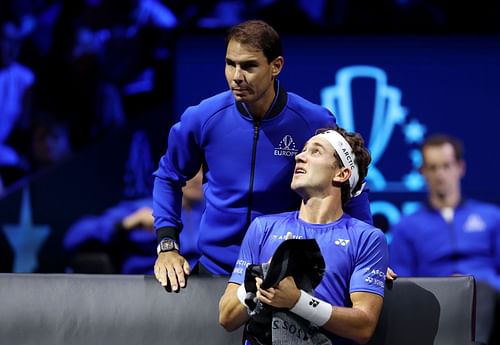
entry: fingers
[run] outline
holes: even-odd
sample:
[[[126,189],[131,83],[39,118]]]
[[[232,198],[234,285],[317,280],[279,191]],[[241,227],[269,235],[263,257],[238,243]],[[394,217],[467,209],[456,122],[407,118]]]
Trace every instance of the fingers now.
[[[300,296],[300,291],[296,285],[293,277],[289,276],[281,280],[277,287],[265,289],[261,288],[262,279],[256,278],[257,293],[256,296],[261,302],[270,305],[274,307],[283,308],[292,308],[296,303]]]
[[[266,290],[265,290],[260,287],[263,281],[261,278],[257,277],[255,278],[256,282],[257,292],[256,297],[264,303],[272,305],[272,299],[274,296],[275,291],[274,288],[270,288]]]
[[[186,287],[186,277],[189,273],[190,269],[189,265],[185,259],[181,255],[174,251],[170,252],[160,253],[156,261],[154,269],[155,276],[162,286],[166,287],[168,292],[169,288],[171,291],[176,292],[181,288]]]
[[[179,287],[184,288],[185,286],[185,278],[184,273],[182,269],[179,265],[168,265],[166,268],[167,275],[168,281],[166,285],[163,286],[169,286],[173,293],[174,292],[178,292]]]
[[[274,291],[274,289],[270,288],[269,290],[265,290],[260,288],[258,288],[256,296],[260,301],[269,305],[273,305]]]
[[[395,281],[398,276],[389,266],[387,269],[386,276],[386,280],[391,281]]]
[[[184,262],[183,269],[185,274],[188,275],[190,274],[190,266],[187,260],[185,261]]]
[[[155,276],[162,286],[167,286],[167,282],[166,271],[162,265],[158,264],[158,260],[155,264],[154,269]]]

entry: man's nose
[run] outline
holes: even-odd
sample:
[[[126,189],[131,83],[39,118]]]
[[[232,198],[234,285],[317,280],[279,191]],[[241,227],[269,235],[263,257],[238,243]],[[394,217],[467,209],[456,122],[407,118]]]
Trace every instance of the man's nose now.
[[[234,71],[233,78],[233,80],[237,83],[241,83],[243,80],[243,74],[241,68],[240,69],[237,65]]]
[[[298,162],[304,162],[305,160],[304,153],[306,152],[299,152],[299,153],[295,155],[295,161]]]

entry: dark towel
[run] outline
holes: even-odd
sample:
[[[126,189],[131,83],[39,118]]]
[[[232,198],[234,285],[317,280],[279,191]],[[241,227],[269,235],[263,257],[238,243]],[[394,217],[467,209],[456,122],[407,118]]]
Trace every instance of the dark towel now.
[[[320,332],[319,328],[308,321],[284,309],[275,308],[260,302],[256,297],[257,288],[254,277],[259,277],[263,279],[262,287],[266,289],[278,285],[281,280],[287,276],[292,276],[298,288],[312,294],[315,288],[320,282],[324,274],[325,264],[316,240],[303,240],[291,239],[283,242],[276,250],[269,264],[255,265],[248,265],[245,276],[245,288],[247,292],[245,302],[249,309],[250,320],[245,324],[244,339],[248,339],[252,345],[312,344],[319,345],[331,344],[330,340]]]

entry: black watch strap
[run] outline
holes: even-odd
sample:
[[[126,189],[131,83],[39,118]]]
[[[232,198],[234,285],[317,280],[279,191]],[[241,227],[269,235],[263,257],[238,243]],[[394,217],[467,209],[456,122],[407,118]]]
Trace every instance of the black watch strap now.
[[[161,227],[163,228],[159,228],[156,230],[157,240],[158,245],[163,239],[168,238],[172,239],[178,243],[179,243],[179,234],[180,230],[178,228],[172,227]]]

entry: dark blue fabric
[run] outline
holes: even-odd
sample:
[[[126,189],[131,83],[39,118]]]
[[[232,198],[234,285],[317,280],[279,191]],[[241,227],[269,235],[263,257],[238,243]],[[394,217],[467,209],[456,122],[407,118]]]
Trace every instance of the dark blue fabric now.
[[[153,192],[155,223],[155,229],[167,227],[181,227],[180,212],[181,188],[186,180],[194,176],[202,164],[206,166],[205,178],[207,182],[205,188],[206,208],[200,227],[199,247],[203,255],[200,262],[214,274],[229,274],[236,261],[242,239],[249,224],[247,217],[248,208],[251,207],[250,219],[263,215],[299,209],[300,199],[290,188],[293,171],[295,154],[300,151],[307,140],[314,135],[317,129],[335,126],[335,117],[326,109],[308,101],[293,93],[285,94],[285,104],[275,104],[283,109],[274,116],[262,120],[257,129],[251,117],[240,112],[231,92],[227,91],[206,99],[196,106],[189,107],[182,116],[180,122],[174,125],[169,134],[168,149],[156,172]],[[372,220],[365,195],[361,206],[356,205],[353,215],[365,220]],[[254,138],[257,133],[255,166],[251,166]],[[253,176],[252,206],[249,206],[250,188]]]
[[[498,206],[473,200],[465,200],[455,210],[454,220],[448,224],[437,210],[426,206],[409,216],[402,218],[400,222],[391,229],[393,236],[390,248],[390,267],[400,276],[447,276],[455,274],[472,274],[479,281],[486,281],[500,292],[500,237],[500,210]]]

